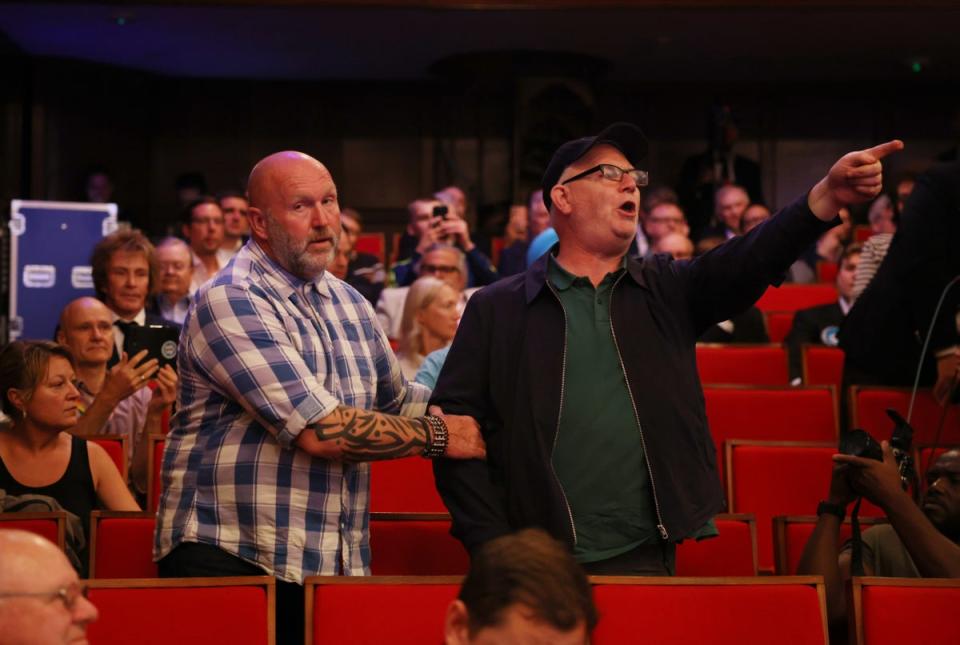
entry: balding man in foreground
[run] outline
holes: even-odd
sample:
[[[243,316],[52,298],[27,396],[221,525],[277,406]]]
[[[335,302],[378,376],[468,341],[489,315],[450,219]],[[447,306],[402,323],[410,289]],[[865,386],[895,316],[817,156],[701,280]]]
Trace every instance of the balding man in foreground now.
[[[97,608],[84,597],[83,589],[76,572],[60,549],[43,537],[25,531],[4,529],[0,531],[0,645],[62,645],[68,643],[85,642],[87,625],[98,618]]]
[[[278,643],[303,643],[303,579],[309,575],[369,574],[370,555],[368,529],[369,461],[413,456],[461,458],[483,457],[485,453],[475,422],[467,418],[430,416],[407,418],[392,415],[423,408],[429,391],[419,385],[407,384],[369,303],[358,292],[326,271],[334,256],[341,230],[336,185],[326,168],[315,159],[298,152],[280,152],[257,163],[249,178],[251,239],[224,270],[197,292],[179,345],[180,409],[173,421],[163,468],[164,493],[159,508],[155,552],[162,576],[274,575],[277,579]]]
[[[560,243],[523,273],[482,289],[469,302],[430,401],[448,413],[467,414],[479,420],[489,447],[488,460],[434,462],[437,486],[453,518],[453,533],[472,551],[487,541],[523,527],[540,527],[567,544],[590,575],[672,575],[676,542],[717,534],[711,519],[724,507],[696,364],[695,342],[704,329],[750,306],[833,221],[841,207],[869,199],[881,191],[881,158],[903,146],[899,141],[844,155],[808,193],[761,226],[688,263],[657,254],[648,260],[627,254],[636,232],[641,187],[647,184],[647,173],[638,167],[646,154],[647,140],[636,126],[615,123],[596,136],[567,142],[555,152],[541,183]]]

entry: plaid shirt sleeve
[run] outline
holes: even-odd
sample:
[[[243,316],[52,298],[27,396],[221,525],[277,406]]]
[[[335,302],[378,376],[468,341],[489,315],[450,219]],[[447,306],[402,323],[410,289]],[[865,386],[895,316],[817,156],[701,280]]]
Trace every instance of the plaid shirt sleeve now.
[[[283,317],[275,309],[271,300],[252,288],[235,284],[212,287],[198,302],[189,333],[184,335],[189,341],[188,352],[195,365],[224,396],[237,402],[274,435],[283,447],[291,448],[301,431],[308,425],[332,413],[340,404],[337,398],[327,391],[304,360],[303,353],[296,345],[299,337],[286,328]]]

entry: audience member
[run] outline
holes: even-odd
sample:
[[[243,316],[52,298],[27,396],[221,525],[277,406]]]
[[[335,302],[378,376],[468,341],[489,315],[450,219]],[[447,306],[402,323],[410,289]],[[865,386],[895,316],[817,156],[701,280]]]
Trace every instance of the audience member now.
[[[426,249],[422,258],[415,266],[418,276],[433,276],[445,282],[459,294],[458,312],[462,312],[470,298],[479,288],[466,288],[466,258],[458,248],[445,244],[438,243]],[[409,287],[388,287],[382,291],[376,306],[376,315],[381,327],[390,339],[399,339],[404,306]]]
[[[492,540],[479,549],[474,556],[457,598],[448,606],[445,623],[445,645],[484,645],[534,643],[557,645],[587,645],[598,620],[590,585],[584,573],[563,545],[541,530],[529,529]]]
[[[712,237],[728,240],[742,233],[742,218],[750,202],[748,192],[740,186],[731,184],[722,187],[716,191],[714,217],[717,224],[701,231],[701,238]]]
[[[217,252],[219,266],[225,266],[229,261],[239,250],[249,237],[249,230],[248,213],[249,205],[245,195],[241,192],[231,190],[219,193],[217,199],[223,218],[223,239]]]
[[[99,507],[109,510],[140,510],[107,452],[100,446],[65,432],[77,425],[81,396],[75,385],[74,358],[66,347],[47,341],[14,341],[0,351],[0,406],[11,422],[0,425],[0,488],[8,495],[42,495],[53,499],[62,508],[79,518],[85,535],[89,537],[89,516],[91,511]],[[78,554],[81,566],[86,562],[83,551]]]
[[[753,203],[744,211],[741,223],[742,232],[745,234],[772,216],[770,209],[765,205],[761,203]]]
[[[408,205],[410,220],[405,237],[401,238],[398,259],[393,268],[393,281],[396,286],[409,286],[418,276],[414,268],[427,248],[438,243],[448,244],[456,247],[464,253],[467,265],[466,285],[471,286],[483,286],[496,281],[499,276],[491,262],[472,241],[466,220],[462,219],[445,205],[437,200],[418,199]],[[408,237],[413,240],[413,245],[404,241]],[[447,211],[434,211],[438,207]],[[406,246],[408,255],[404,255]]]
[[[689,234],[689,227],[682,209],[676,203],[666,202],[661,202],[646,213],[641,222],[641,226],[650,247],[655,250],[661,239],[671,234],[677,233],[686,238]]]
[[[95,298],[83,297],[70,302],[61,313],[57,341],[69,348],[75,358],[76,386],[81,399],[78,409],[80,417],[72,432],[77,435],[105,434],[126,437],[127,441],[130,484],[141,494],[146,494],[147,440],[150,433],[162,433],[161,418],[176,400],[177,375],[171,366],[158,370],[157,359],[146,360],[146,349],[128,359],[126,355],[108,371],[107,366],[113,347],[113,329],[110,311]],[[151,377],[156,377],[156,388],[152,391],[146,386]]]
[[[871,206],[868,215],[871,228],[873,233],[862,246],[862,254],[855,278],[852,295],[852,302],[856,301],[872,281],[888,252],[896,230],[898,217],[894,211],[891,199],[885,195],[881,195]]]
[[[885,194],[881,194],[871,205],[868,211],[868,220],[871,231],[873,235],[884,234],[893,234],[896,230],[896,225],[897,213],[894,208],[893,202],[889,196]]]
[[[188,204],[181,212],[182,232],[194,255],[194,268],[191,289],[192,293],[215,276],[222,267],[218,255],[224,236],[224,217],[219,204],[215,198],[208,196],[202,196]]]
[[[328,268],[330,274],[341,280],[346,281],[349,267],[349,259],[352,248],[348,235],[341,234],[333,257]]]
[[[913,190],[916,180],[916,176],[912,173],[907,172],[901,174],[897,182],[895,191],[897,199],[896,206],[896,212],[901,214],[904,210],[906,202]]]
[[[432,391],[436,385],[437,379],[449,352],[449,344],[447,346],[432,352],[426,356],[415,376],[414,381],[423,385]]]
[[[342,209],[341,214],[341,225],[344,237],[348,239],[350,246],[350,253],[346,281],[364,296],[371,304],[375,304],[385,285],[385,271],[382,260],[375,255],[359,252],[356,247],[362,231],[362,220],[359,212],[353,209]]]
[[[501,278],[523,272],[526,268],[526,258],[530,243],[534,239],[550,226],[550,219],[549,214],[543,202],[543,195],[542,190],[538,189],[530,193],[527,201],[526,214],[526,238],[507,247],[501,252],[498,272]]]
[[[926,476],[928,487],[919,507],[903,487],[894,454],[888,443],[883,441],[883,461],[844,455],[836,455],[827,499],[817,507],[817,524],[806,545],[798,566],[798,574],[822,575],[825,581],[829,621],[835,625],[846,626],[847,605],[844,589],[851,576],[851,542],[840,548],[840,528],[849,506],[858,496],[863,496],[884,510],[890,524],[871,527],[862,533],[862,561],[864,575],[872,576],[919,578],[960,578],[960,450],[954,449],[942,454],[929,469]]]
[[[86,643],[86,626],[98,619],[98,610],[85,596],[83,584],[62,551],[57,546],[41,536],[21,530],[0,530],[0,645],[63,645],[67,643]]]
[[[97,203],[108,203],[112,201],[114,192],[114,186],[108,172],[104,167],[96,166],[89,169],[85,176],[84,187],[84,193],[88,202]]]
[[[521,205],[511,205],[502,238],[504,250],[516,243],[521,243],[527,241],[528,215],[528,210],[527,206]]]
[[[450,185],[441,189],[434,194],[433,198],[448,206],[451,212],[459,219],[466,221],[467,217],[467,200],[466,193],[460,188],[454,185]]]
[[[164,238],[157,246],[155,252],[159,277],[159,289],[153,301],[151,312],[172,323],[182,326],[192,298],[192,287],[195,259],[191,248],[181,239],[174,237]]]
[[[817,241],[815,245],[811,245],[791,267],[788,271],[788,281],[793,283],[802,284],[814,283],[818,281],[817,267],[821,262],[834,263],[839,263],[841,256],[846,248],[851,242],[853,229],[850,211],[846,208],[841,208],[838,214],[842,223],[824,233]]]
[[[408,418],[392,415],[424,406],[426,388],[406,382],[368,303],[355,289],[325,274],[341,231],[336,185],[324,165],[300,152],[278,152],[258,162],[249,178],[251,240],[197,298],[187,317],[177,367],[184,383],[170,431],[163,466],[164,489],[157,517],[155,552],[161,577],[271,574],[277,578],[277,643],[303,642],[303,579],[309,575],[368,574],[370,561],[368,526],[370,466],[358,462],[411,456],[477,458],[485,455],[475,421],[460,416]]]
[[[854,279],[860,259],[861,247],[858,243],[848,247],[842,256],[835,281],[839,298],[836,302],[812,307],[800,310],[795,313],[790,331],[785,339],[789,360],[789,373],[791,385],[800,385],[802,381],[802,348],[804,344],[823,345],[835,348],[838,344],[838,332],[844,318],[851,307]]]
[[[428,354],[449,344],[455,335],[460,316],[460,293],[443,280],[428,275],[417,279],[409,289],[405,300],[400,331],[399,351],[397,355],[404,377],[409,380],[414,380],[418,370]]]
[[[672,575],[676,542],[717,534],[712,519],[724,506],[696,365],[695,341],[707,327],[749,307],[835,219],[839,207],[874,197],[880,191],[882,157],[903,147],[899,140],[843,156],[810,191],[749,235],[736,237],[709,254],[684,263],[657,254],[648,260],[627,255],[636,231],[639,191],[648,176],[635,166],[645,155],[648,143],[638,127],[616,123],[597,135],[564,143],[552,157],[541,184],[560,241],[556,253],[547,254],[525,272],[480,290],[469,302],[430,402],[447,413],[465,414],[477,419],[491,447],[486,460],[433,462],[438,490],[452,516],[452,533],[471,551],[489,540],[522,527],[540,527],[567,544],[590,574]]]
[[[92,276],[97,297],[110,309],[114,327],[114,351],[107,366],[115,364],[124,352],[125,329],[133,325],[168,324],[162,317],[146,311],[147,296],[153,292],[156,281],[155,248],[143,234],[136,230],[116,231],[104,238],[94,246],[91,258]]]
[[[960,234],[960,163],[938,165],[918,178],[885,258],[870,285],[856,300],[845,321],[840,334],[840,345],[845,351],[845,379],[846,383],[877,384],[892,386],[912,386],[921,360],[922,343],[932,328],[932,336],[920,375],[920,386],[934,385],[934,395],[942,402],[946,400],[958,369],[958,336],[956,313],[960,304],[960,287],[955,286],[944,294],[944,289],[960,272],[960,254],[956,249]],[[934,311],[943,296],[941,313],[934,319]]]
[[[734,152],[734,146],[739,137],[739,132],[730,107],[725,105],[715,105],[710,108],[707,119],[707,138],[710,145],[705,152],[688,158],[682,166],[677,192],[691,226],[693,240],[701,239],[715,214],[715,195],[721,187],[732,184],[742,186],[749,195],[747,202],[763,202],[760,166],[754,161]]]

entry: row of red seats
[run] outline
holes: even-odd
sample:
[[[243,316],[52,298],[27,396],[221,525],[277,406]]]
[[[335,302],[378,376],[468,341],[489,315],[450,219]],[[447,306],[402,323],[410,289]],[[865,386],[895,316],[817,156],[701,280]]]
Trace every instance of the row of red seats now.
[[[824,645],[828,643],[824,587],[821,577],[741,578],[629,578],[591,577],[595,600],[601,619],[590,641],[598,645],[610,643],[687,642]],[[142,645],[219,642],[247,645],[272,645],[276,616],[274,579],[267,577],[89,581],[89,598],[100,610],[100,619],[88,628],[92,644],[136,642]],[[446,607],[456,596],[460,582],[458,577],[392,578],[309,577],[305,582],[306,644],[438,643],[442,637]],[[877,645],[942,641],[952,632],[951,614],[960,599],[960,580],[852,579],[851,643]],[[371,608],[376,607],[376,620],[369,620]]]

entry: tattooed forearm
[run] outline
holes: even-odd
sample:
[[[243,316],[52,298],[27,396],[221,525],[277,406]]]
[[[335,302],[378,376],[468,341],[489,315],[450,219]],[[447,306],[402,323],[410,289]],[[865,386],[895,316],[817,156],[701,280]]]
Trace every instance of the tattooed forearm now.
[[[344,406],[340,406],[332,413],[312,426],[317,439],[333,447],[332,451],[335,456],[346,461],[366,461],[391,459],[420,454],[424,451],[428,440],[423,424],[417,419],[398,417]]]

